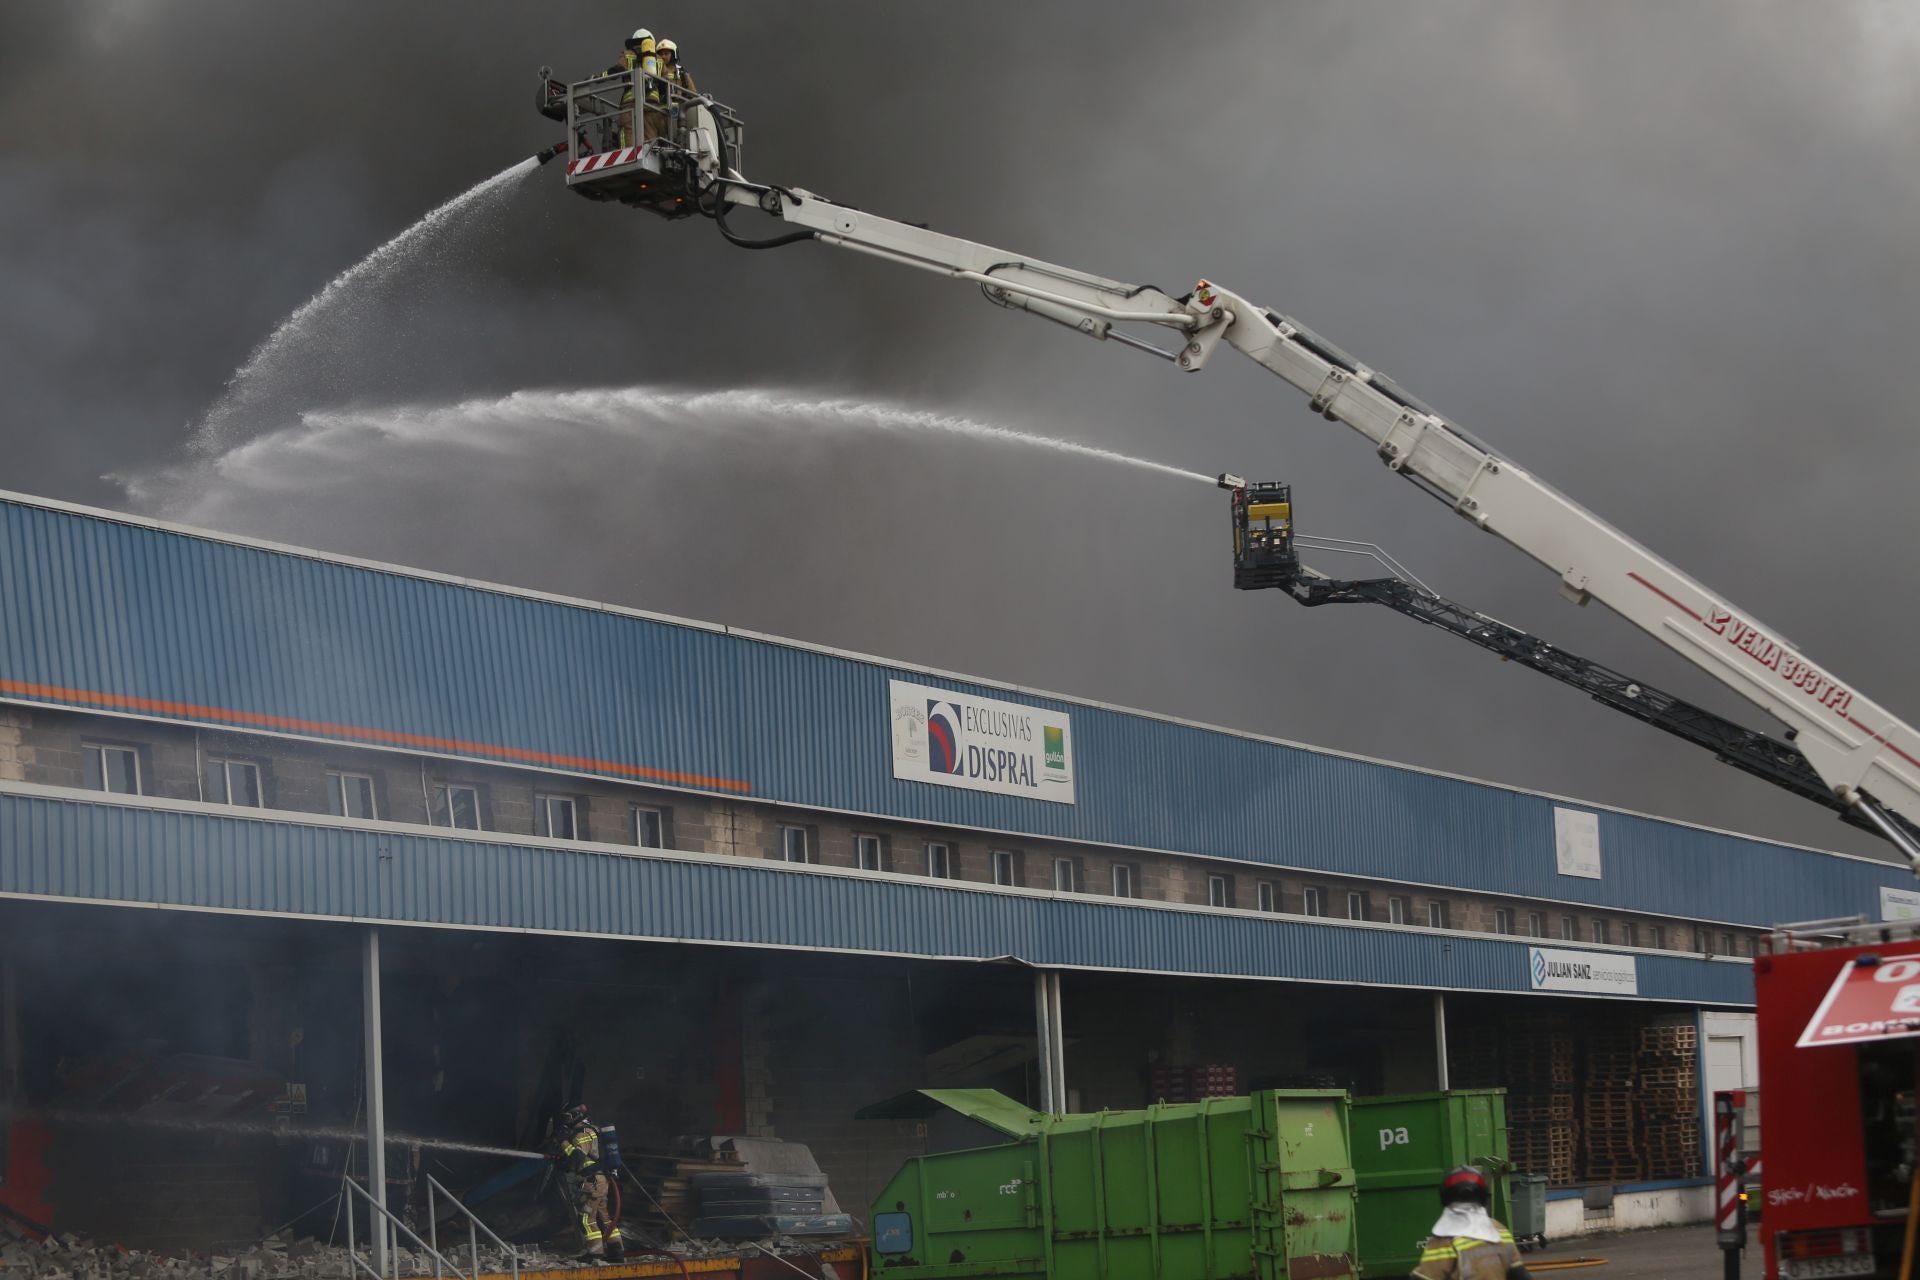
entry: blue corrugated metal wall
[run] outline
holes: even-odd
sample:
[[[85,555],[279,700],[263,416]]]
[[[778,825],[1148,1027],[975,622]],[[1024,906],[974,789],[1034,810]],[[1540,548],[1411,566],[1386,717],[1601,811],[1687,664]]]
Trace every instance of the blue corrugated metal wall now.
[[[1556,874],[1552,802],[1543,798],[1073,703],[1015,697],[1072,713],[1078,802],[1070,806],[895,780],[890,762],[887,678],[917,673],[760,640],[251,547],[7,500],[0,519],[0,696],[436,750],[747,794],[789,804],[1259,862],[1746,924],[1878,911],[1878,887],[1908,883],[1905,872],[1609,812],[1599,814],[1605,878],[1591,881]],[[1004,689],[933,679],[929,682],[1003,698]]]
[[[1081,895],[1016,894],[959,887],[926,879],[838,875],[755,860],[685,860],[531,842],[522,844],[304,822],[282,816],[247,817],[0,792],[0,894],[333,918],[989,960],[1009,956],[1042,965],[1511,992],[1528,991],[1526,944],[1479,935],[1363,928],[1284,917],[1171,910]],[[1637,957],[1641,997],[1717,1005],[1751,1004],[1753,985],[1744,965],[1677,955]]]

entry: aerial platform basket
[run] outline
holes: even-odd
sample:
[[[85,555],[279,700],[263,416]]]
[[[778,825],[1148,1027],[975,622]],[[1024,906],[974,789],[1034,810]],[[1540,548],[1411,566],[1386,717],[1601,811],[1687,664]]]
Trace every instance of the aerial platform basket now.
[[[549,68],[541,68],[537,105],[541,115],[567,125],[566,185],[588,199],[622,202],[674,219],[696,213],[696,202],[716,178],[738,172],[744,139],[743,125],[732,109],[674,83],[636,70],[612,72],[570,84],[553,78]]]

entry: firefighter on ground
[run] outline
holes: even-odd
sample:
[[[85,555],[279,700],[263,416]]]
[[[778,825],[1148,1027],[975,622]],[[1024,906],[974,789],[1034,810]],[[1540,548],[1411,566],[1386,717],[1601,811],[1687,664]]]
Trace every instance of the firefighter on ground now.
[[[1454,1168],[1443,1181],[1440,1194],[1443,1210],[1423,1246],[1420,1261],[1412,1275],[1419,1280],[1531,1280],[1509,1229],[1490,1215],[1491,1187],[1483,1172],[1471,1165]]]
[[[618,1262],[624,1257],[624,1246],[613,1205],[615,1192],[610,1171],[601,1164],[601,1144],[599,1128],[588,1118],[588,1109],[584,1103],[575,1103],[562,1112],[558,1129],[560,1162],[574,1184],[574,1202],[580,1214],[587,1256]]]

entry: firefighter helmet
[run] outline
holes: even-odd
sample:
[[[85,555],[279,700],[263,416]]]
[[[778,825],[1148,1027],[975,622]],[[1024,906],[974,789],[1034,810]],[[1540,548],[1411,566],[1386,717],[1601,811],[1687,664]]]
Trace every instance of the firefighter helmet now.
[[[631,36],[625,41],[625,46],[630,49],[638,48],[644,41],[653,40],[653,35],[650,30],[643,28],[635,30]]]
[[[677,57],[677,42],[669,38],[659,40],[657,44],[657,49],[660,53],[665,54],[672,53]]]
[[[1487,1207],[1491,1202],[1491,1187],[1481,1170],[1471,1165],[1462,1165],[1449,1172],[1442,1182],[1440,1193],[1443,1206],[1465,1201],[1471,1201]]]
[[[563,1109],[560,1119],[563,1125],[569,1127],[580,1124],[587,1118],[588,1108],[584,1102],[577,1102]]]

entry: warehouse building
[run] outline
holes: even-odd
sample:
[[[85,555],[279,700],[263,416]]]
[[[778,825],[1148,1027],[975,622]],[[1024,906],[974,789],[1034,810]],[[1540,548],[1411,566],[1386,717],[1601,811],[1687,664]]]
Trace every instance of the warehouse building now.
[[[0,1090],[13,1105],[0,1209],[115,1238],[167,1244],[238,1238],[298,1213],[358,1158],[348,1137],[378,1117],[389,1132],[388,1193],[404,1201],[422,1169],[473,1180],[497,1158],[408,1143],[422,1137],[526,1148],[563,1098],[583,1093],[635,1150],[671,1151],[705,1134],[745,1134],[807,1142],[856,1216],[904,1157],[966,1138],[956,1121],[875,1106],[922,1085],[990,1085],[1037,1106],[1091,1110],[1271,1086],[1332,1084],[1369,1094],[1484,1085],[1509,1088],[1514,1161],[1553,1180],[1555,1231],[1703,1215],[1705,1090],[1753,1081],[1749,960],[1757,934],[1781,921],[1878,912],[1906,874],[1881,864],[710,625],[186,529],[25,496],[0,494]]]

